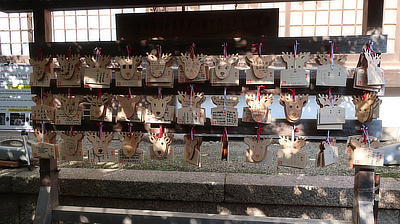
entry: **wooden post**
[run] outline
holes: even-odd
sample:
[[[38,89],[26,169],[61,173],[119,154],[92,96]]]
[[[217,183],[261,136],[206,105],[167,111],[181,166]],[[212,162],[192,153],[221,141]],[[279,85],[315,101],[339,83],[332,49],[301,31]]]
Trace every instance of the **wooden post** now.
[[[59,201],[58,196],[58,178],[57,159],[39,159],[40,167],[40,191],[37,205],[35,213],[35,218],[34,223],[51,223],[52,217],[52,209],[57,206]],[[35,44],[40,45],[51,41],[51,24],[50,11],[40,7],[34,9],[34,36]],[[29,56],[34,57],[34,54]]]
[[[382,34],[383,16],[384,0],[364,0],[363,7],[363,14],[362,33],[363,35],[370,34]]]
[[[380,182],[380,174],[375,174],[375,178],[374,185],[375,186],[374,191],[374,205],[373,209],[374,219],[374,223],[377,224],[378,218],[379,200]]]
[[[355,169],[354,193],[353,208],[353,224],[374,224],[373,206],[374,194],[373,196],[374,186],[374,168],[370,166],[354,165]]]

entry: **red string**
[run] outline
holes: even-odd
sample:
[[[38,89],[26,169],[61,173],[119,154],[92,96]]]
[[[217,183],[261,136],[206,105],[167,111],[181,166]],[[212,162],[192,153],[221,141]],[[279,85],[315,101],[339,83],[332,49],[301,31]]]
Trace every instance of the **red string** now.
[[[159,59],[162,55],[162,47],[166,45],[164,44],[158,44],[157,46],[156,44],[157,52],[157,56]]]
[[[257,86],[257,98],[259,102],[261,98],[261,89],[266,87],[262,85],[259,86]]]
[[[192,141],[195,137],[195,133],[196,135],[197,133],[194,128],[194,124],[191,129],[191,139]]]
[[[97,99],[101,99],[102,93],[101,89],[98,89],[94,92],[97,92]]]
[[[295,100],[295,88],[291,89],[287,89],[290,90],[292,93],[292,99]]]
[[[71,57],[71,46],[68,46],[67,54],[68,60],[69,61]]]
[[[229,42],[227,42],[222,45],[223,49],[223,59],[226,59],[228,55],[228,50],[227,49]]]
[[[264,37],[260,43],[252,44],[253,47],[257,47],[257,50],[259,57],[262,57],[262,50],[263,46],[267,46],[264,44],[265,39]]]
[[[265,130],[261,127],[261,124],[257,123],[257,142],[259,142],[261,133]]]
[[[357,130],[359,131],[363,131],[363,142],[366,143],[367,141],[367,135],[370,136],[370,134],[368,132],[368,127],[367,127],[363,125],[360,129]]]
[[[74,136],[74,132],[75,128],[72,124],[70,127],[70,136]]]
[[[373,42],[370,40],[367,46],[368,50],[369,48],[370,53],[374,58],[375,56],[375,51],[374,51],[372,46],[374,42]]]
[[[363,91],[362,101],[363,101],[367,98],[368,92],[369,91]]]
[[[189,52],[190,50],[190,56],[193,60],[195,52],[196,48],[195,46],[197,45],[193,42],[192,43],[192,44],[187,46],[186,48]]]
[[[43,60],[42,49],[37,47],[38,46],[34,45],[34,48],[37,50],[33,52],[38,54],[37,58],[39,61]]]
[[[159,133],[158,138],[162,138],[163,134],[163,126],[161,125],[159,125]]]
[[[130,44],[128,44],[127,46],[126,44],[127,55],[127,59],[130,59],[131,57],[131,51],[135,50],[135,49],[133,46],[132,48]]]
[[[96,122],[96,125],[100,126],[99,127],[99,136],[101,139],[102,135],[102,129],[104,125],[103,122]]]

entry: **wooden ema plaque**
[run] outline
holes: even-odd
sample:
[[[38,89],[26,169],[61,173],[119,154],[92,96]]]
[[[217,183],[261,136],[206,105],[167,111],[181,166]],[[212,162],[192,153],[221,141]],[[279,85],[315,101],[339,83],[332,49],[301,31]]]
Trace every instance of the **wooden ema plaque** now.
[[[304,67],[305,63],[309,60],[310,56],[310,52],[300,52],[296,59],[291,51],[289,55],[288,53],[282,52],[282,59],[285,64],[286,62],[286,69],[281,71],[281,77],[280,86],[281,88],[294,87],[309,87],[310,81],[310,74],[309,70],[305,70]]]
[[[181,53],[181,55],[178,59],[179,64],[183,66],[183,70],[185,75],[187,79],[192,80],[196,78],[199,74],[200,73],[201,65],[204,63],[206,56],[202,54],[200,55],[194,55],[193,58],[191,57],[189,53],[184,53],[186,54]]]
[[[198,75],[193,79],[191,80],[186,77],[184,69],[184,66],[180,64],[177,71],[178,75],[178,82],[181,83],[203,83],[209,80],[209,67],[203,64],[200,66],[200,70]]]
[[[88,152],[88,156],[90,163],[105,162],[111,162],[115,161],[115,151],[113,148],[109,147],[109,144],[113,138],[114,134],[113,132],[102,132],[100,137],[100,133],[91,131],[87,133],[87,138],[92,144],[93,148],[89,149]]]
[[[182,104],[182,108],[178,109],[177,119],[177,123],[180,124],[200,125],[204,125],[206,119],[205,110],[204,108],[200,108],[202,103],[206,100],[206,96],[205,98],[203,91],[202,93],[193,93],[193,97],[189,97],[191,96],[185,92],[178,91],[178,101]]]
[[[30,78],[30,86],[43,87],[48,87],[50,86],[50,82],[53,72],[53,67],[52,58],[48,57],[49,58],[45,58],[42,60],[38,60],[34,58],[29,58],[29,62],[33,69],[33,73],[31,73]]]
[[[316,86],[335,86],[346,87],[347,75],[347,68],[343,66],[343,65],[347,59],[347,55],[335,55],[333,59],[333,66],[332,61],[329,54],[317,54],[315,61],[319,64],[317,72],[316,81]]]
[[[79,106],[78,111],[74,117],[67,116],[62,108],[58,109],[57,108],[55,115],[55,124],[58,125],[81,125],[81,122],[84,118],[84,113],[83,106]]]
[[[84,137],[84,132],[79,132],[75,133],[72,135],[70,131],[65,131],[60,134],[60,136],[63,140],[64,141],[61,145],[61,160],[66,161],[83,161],[83,156],[82,141]]]
[[[383,166],[384,160],[384,151],[382,150],[377,149],[361,148],[357,148],[354,150],[354,154],[353,165],[375,166]]]
[[[34,158],[47,159],[54,159],[58,158],[58,145],[48,143],[44,142],[43,143],[39,142],[32,144],[32,153]]]
[[[253,120],[251,111],[250,111],[249,107],[243,107],[242,122],[250,122],[255,123],[257,122]],[[257,123],[266,124],[270,124],[272,120],[271,111],[272,110],[268,108],[267,115],[265,119]]]
[[[144,150],[140,149],[137,149],[134,154],[130,157],[125,156],[122,149],[121,148],[118,152],[118,162],[124,164],[143,164],[144,162]]]
[[[120,109],[123,114],[122,116],[123,116],[129,119],[130,118],[135,115],[136,108],[136,104],[140,101],[141,97],[140,96],[136,96],[128,97],[118,95],[117,98],[120,104]]]
[[[307,161],[308,161],[306,152],[300,151],[302,147],[304,147],[306,144],[305,138],[296,138],[295,142],[293,138],[294,143],[293,144],[293,148],[292,145],[291,140],[287,137],[280,137],[279,143],[284,147],[283,149],[279,149],[277,153],[277,158],[278,166],[283,166],[296,168],[303,169],[307,166]]]
[[[172,100],[173,96],[169,95],[163,98],[159,98],[151,96],[146,96],[146,99],[149,103],[149,108],[146,108],[145,115],[145,123],[171,123],[175,118],[175,107],[169,105]]]
[[[280,97],[279,102],[284,108],[286,120],[291,123],[295,123],[299,121],[301,117],[303,108],[308,102],[308,94],[304,95],[299,95],[294,100],[291,94],[281,94]]]
[[[212,99],[213,103],[218,106],[214,108],[211,108],[211,125],[220,126],[238,126],[238,115],[237,108],[233,108],[238,104],[238,97],[231,97],[225,100],[224,101],[223,97],[217,97],[213,96]],[[224,106],[224,102],[225,101],[225,108]]]
[[[259,123],[263,122],[267,117],[268,113],[268,106],[270,106],[273,102],[273,94],[263,94],[259,97],[255,94],[246,94],[246,103],[249,105],[249,109],[251,112],[252,119],[256,122]]]
[[[268,150],[268,146],[272,144],[272,137],[268,139],[264,138],[260,138],[258,142],[256,137],[247,136],[244,138],[244,142],[250,147],[246,150],[246,162],[255,163],[260,163],[268,165],[272,165],[272,161],[273,153],[271,150]]]
[[[338,159],[338,147],[335,146],[336,142],[336,138],[334,136],[333,138],[329,138],[329,142],[325,141],[322,141],[320,145],[320,151],[318,151],[316,155],[315,166],[318,167],[324,167],[337,163]]]
[[[220,56],[216,56],[212,59],[214,59],[215,66],[211,71],[211,75],[210,77],[212,86],[238,86],[239,84],[239,70],[233,66],[237,65],[238,59],[238,55],[230,55],[225,59]]]
[[[141,87],[142,85],[142,72],[138,70],[138,65],[139,67],[142,61],[142,56],[136,56],[129,58],[120,56],[116,56],[115,61],[119,64],[120,68],[120,72],[115,72],[115,80],[116,86],[135,87]]]
[[[122,151],[124,156],[130,158],[128,157],[132,157],[135,154],[137,149],[138,149],[139,145],[143,138],[143,134],[140,132],[131,132],[133,133],[125,132],[120,132],[118,133],[119,139],[122,143]]]
[[[349,136],[347,141],[346,148],[346,152],[348,155],[348,167],[353,167],[353,165],[378,166],[383,166],[383,161],[384,155],[382,151],[377,149],[381,146],[379,140],[375,137],[369,137],[369,144],[367,139],[364,139],[364,136],[360,135],[354,136]],[[356,149],[357,151],[357,161],[355,161],[356,157],[355,156]]]
[[[164,160],[173,160],[174,158],[173,149],[170,145],[172,144],[173,139],[173,135],[171,134],[163,133],[162,137],[155,133],[150,133],[149,135],[149,139],[150,141],[153,145],[149,147],[150,151],[150,157],[151,159]]]
[[[186,134],[184,137],[185,144],[184,149],[184,158],[187,163],[200,167],[201,167],[201,158],[200,149],[202,142],[202,138],[200,137],[195,137],[192,139],[191,139],[189,134]]]
[[[264,56],[260,57],[255,55],[249,55],[247,56],[246,57],[246,62],[250,67],[251,68],[246,70],[246,84],[259,84],[257,85],[266,84],[274,84],[274,70],[269,68],[269,65],[271,65],[273,61],[273,57],[271,56]]]
[[[377,93],[366,93],[365,96],[353,96],[353,103],[355,106],[355,115],[360,123],[367,123],[371,121],[374,117],[374,110],[379,107],[380,103],[381,104],[382,100],[380,100],[376,94]]]
[[[37,105],[39,106],[34,106],[31,108],[31,112],[32,120],[50,121],[54,121],[55,119],[55,109],[52,107],[45,105]]]
[[[85,88],[110,88],[110,86],[112,75],[110,70],[103,69],[99,68],[87,68],[85,69],[84,78],[84,84]]]
[[[375,54],[374,52],[374,57],[371,53],[369,49],[365,49],[367,50],[364,50],[364,55],[368,63],[367,74],[367,80],[368,85],[376,85],[380,86],[385,84],[385,81],[384,70],[380,67],[379,66],[381,62],[381,55],[379,54]]]
[[[81,72],[79,72],[82,63],[80,59],[80,55],[78,54],[74,54],[69,57],[68,59],[65,55],[57,55],[57,60],[60,66],[60,72],[57,72],[57,87],[80,87],[81,85]]]
[[[112,119],[112,108],[109,109],[108,106],[110,103],[112,99],[112,95],[110,95],[107,93],[105,94],[104,94],[100,97],[89,95],[87,95],[87,101],[91,104],[90,107],[90,119],[93,120],[100,120],[98,121],[108,120],[109,116],[110,113],[111,115],[111,121]]]
[[[116,119],[118,121],[134,122],[139,123],[144,122],[145,118],[145,114],[146,110],[144,107],[138,106],[137,106],[135,111],[132,117],[128,118],[125,117],[127,116],[123,112],[121,107],[118,108],[118,111]]]

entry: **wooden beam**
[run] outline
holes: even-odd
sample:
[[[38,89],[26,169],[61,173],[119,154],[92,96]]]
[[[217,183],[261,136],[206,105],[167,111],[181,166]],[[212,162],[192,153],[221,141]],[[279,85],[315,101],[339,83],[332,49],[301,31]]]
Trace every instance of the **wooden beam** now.
[[[341,224],[343,223],[350,224],[351,222],[340,221],[336,220],[317,220],[309,219],[287,218],[261,217],[238,215],[203,214],[199,213],[170,212],[166,211],[137,210],[129,209],[98,208],[92,207],[64,206],[59,206],[53,210],[53,215],[54,219],[60,221],[83,222],[111,224],[116,223],[132,223],[151,224],[155,223],[162,224],[168,224],[172,223],[179,224],[193,223],[212,224],[222,224],[226,223],[245,224],[256,224],[260,223],[271,224],[295,224]]]
[[[61,43],[57,42],[43,44],[35,43],[30,43],[30,57],[36,57],[35,46],[41,48],[44,55],[66,54],[68,46],[71,46],[71,54],[93,55],[96,47],[102,48],[102,54],[114,56],[127,56],[126,46],[129,44],[135,48],[133,54],[146,56],[146,53],[156,48],[156,45],[163,44],[163,52],[173,53],[175,55],[179,55],[187,51],[187,46],[194,42],[197,48],[195,53],[201,53],[209,55],[221,55],[223,51],[222,44],[229,41],[228,49],[228,53],[237,53],[245,55],[250,52],[255,53],[256,48],[251,45],[259,42],[263,39],[261,38],[241,38],[235,39],[231,38],[225,39],[201,39],[179,40],[166,40],[162,41],[148,40],[105,41],[95,42],[65,42]],[[298,47],[299,51],[308,51],[312,53],[323,52],[327,52],[327,47],[330,40],[336,42],[337,48],[334,53],[360,53],[364,45],[370,41],[374,41],[374,50],[378,53],[386,53],[387,49],[387,35],[360,35],[358,36],[341,36],[319,37],[297,37],[275,38],[266,38],[264,43],[267,45],[263,48],[263,54],[280,54],[284,51],[293,51],[292,47],[287,47],[293,44],[297,40],[300,44]]]
[[[50,11],[42,8],[35,8],[34,11],[34,38],[35,44],[40,44],[38,45],[48,42],[50,42],[52,38],[51,31],[51,20]],[[32,50],[36,50],[33,46]]]
[[[188,6],[195,5],[203,5],[226,4],[243,4],[258,3],[281,2],[294,2],[299,0],[214,0],[197,0],[193,1],[187,0],[145,0],[147,1],[139,0],[111,1],[107,0],[87,0],[83,1],[77,0],[32,0],[28,1],[24,0],[0,0],[0,11],[5,11],[9,12],[14,11],[30,11],[38,6],[44,9],[55,10],[66,10],[89,9],[115,8],[138,7],[150,7],[173,6],[180,6],[184,5]],[[313,1],[311,0],[304,0],[307,1]]]
[[[362,33],[363,35],[372,34],[382,34],[383,16],[384,4],[384,0],[364,0],[363,7],[363,14]]]

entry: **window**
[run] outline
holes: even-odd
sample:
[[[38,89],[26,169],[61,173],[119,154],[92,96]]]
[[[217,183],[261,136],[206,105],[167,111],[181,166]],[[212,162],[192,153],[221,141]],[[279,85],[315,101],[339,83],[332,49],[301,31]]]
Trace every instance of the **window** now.
[[[0,55],[29,55],[29,42],[33,42],[33,32],[32,13],[6,13],[0,12]]]

